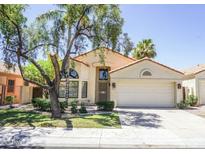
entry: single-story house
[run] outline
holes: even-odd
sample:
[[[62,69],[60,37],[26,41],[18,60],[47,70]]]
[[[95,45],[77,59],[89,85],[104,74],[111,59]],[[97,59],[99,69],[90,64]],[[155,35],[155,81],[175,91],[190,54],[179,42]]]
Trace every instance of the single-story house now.
[[[14,96],[14,103],[26,103],[31,102],[33,86],[32,86],[28,83],[24,82],[23,78],[21,76],[20,72],[18,68],[13,66],[11,69],[8,69],[3,62],[0,62],[0,105],[1,105],[5,104],[5,100],[6,96]]]
[[[116,106],[135,107],[173,107],[183,99],[182,92],[182,81],[184,74],[177,70],[164,65],[157,62],[148,58],[137,60],[123,55],[118,52],[112,50],[107,48],[100,48],[80,55],[76,57],[72,58],[73,67],[72,67],[70,72],[71,80],[70,78],[69,97],[71,99],[76,99],[82,102],[86,102],[90,104],[94,104],[96,102],[101,101],[112,100],[116,102]],[[66,83],[62,80],[60,90],[60,99],[63,99],[65,96],[65,91]]]
[[[198,100],[198,105],[202,105],[205,104],[205,65],[201,64],[197,65],[197,66],[184,70],[185,77],[184,75],[183,87],[185,87],[185,91],[186,95],[193,95],[197,96]]]

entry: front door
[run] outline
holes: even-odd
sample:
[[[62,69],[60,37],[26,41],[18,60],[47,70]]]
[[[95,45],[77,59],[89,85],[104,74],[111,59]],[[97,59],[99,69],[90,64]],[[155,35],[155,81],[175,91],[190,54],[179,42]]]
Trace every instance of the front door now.
[[[110,99],[110,89],[109,85],[110,81],[109,72],[110,68],[108,67],[98,67],[96,71],[97,74],[96,75],[96,102],[101,101],[106,101]]]
[[[107,101],[108,97],[108,84],[107,83],[99,82],[99,101]]]

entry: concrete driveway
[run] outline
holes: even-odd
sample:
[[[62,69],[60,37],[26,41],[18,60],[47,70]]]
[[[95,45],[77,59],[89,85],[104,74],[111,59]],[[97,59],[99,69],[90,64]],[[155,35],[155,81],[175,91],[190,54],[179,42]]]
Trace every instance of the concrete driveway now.
[[[118,109],[120,116],[120,118],[123,129],[128,131],[132,130],[134,132],[135,136],[141,138],[141,142],[152,147],[170,147],[183,148],[181,147],[190,148],[205,148],[205,118],[200,117],[186,111],[187,110],[167,109],[130,109],[120,108]]]
[[[205,148],[205,118],[200,117],[188,112],[183,110],[167,109],[130,109],[120,108],[116,110],[118,110],[120,117],[122,128],[120,129],[108,129],[86,128],[74,128],[70,129],[60,128],[12,128],[0,127],[0,147],[3,148],[21,147],[30,148],[96,148]]]

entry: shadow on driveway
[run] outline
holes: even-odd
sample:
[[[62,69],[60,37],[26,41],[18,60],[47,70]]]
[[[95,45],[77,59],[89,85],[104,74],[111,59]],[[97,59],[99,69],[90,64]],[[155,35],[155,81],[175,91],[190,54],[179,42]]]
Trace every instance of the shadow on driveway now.
[[[139,126],[149,128],[157,128],[161,127],[160,122],[161,124],[160,116],[158,114],[152,113],[144,113],[140,111],[132,112],[134,111],[118,111],[120,115],[120,119],[121,123],[122,126],[126,126],[139,127]]]

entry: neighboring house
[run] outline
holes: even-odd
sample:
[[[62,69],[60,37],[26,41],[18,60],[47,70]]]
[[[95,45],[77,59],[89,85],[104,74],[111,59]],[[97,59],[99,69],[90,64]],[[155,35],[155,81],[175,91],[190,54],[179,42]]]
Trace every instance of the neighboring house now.
[[[184,76],[183,86],[185,89],[186,96],[189,95],[194,95],[198,97],[198,105],[202,105],[205,104],[205,65],[201,64],[202,65],[198,65],[192,68],[190,68],[186,70],[184,70],[185,78]]]
[[[31,101],[32,97],[32,86],[29,86],[29,84],[23,81],[23,80],[17,67],[12,67],[11,69],[7,69],[7,68],[3,62],[0,62],[0,105],[4,104],[6,96],[15,96],[14,103],[26,103]]]
[[[167,66],[161,64],[150,59],[146,58],[137,61],[134,59],[125,56],[121,54],[110,49],[105,48],[101,48],[85,53],[73,58],[74,66],[71,70],[70,76],[71,76],[70,82],[69,95],[71,99],[77,99],[82,102],[87,102],[93,104],[98,101],[102,101],[111,100],[115,101],[117,106],[136,107],[173,107],[182,100],[182,83],[183,73]],[[61,99],[64,99],[65,95],[65,82],[61,82],[60,95]],[[100,62],[103,59],[99,57],[104,57],[104,63]]]

